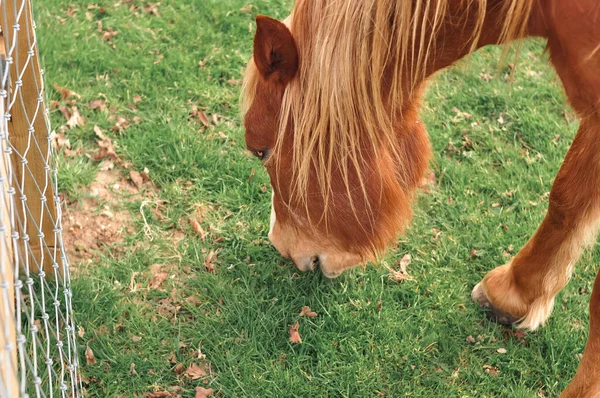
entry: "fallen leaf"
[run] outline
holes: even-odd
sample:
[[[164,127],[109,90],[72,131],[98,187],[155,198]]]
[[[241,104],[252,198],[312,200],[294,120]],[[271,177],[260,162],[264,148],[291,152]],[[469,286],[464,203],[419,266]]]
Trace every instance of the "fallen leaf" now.
[[[193,380],[196,380],[203,377],[207,376],[208,374],[207,370],[203,367],[200,366],[196,364],[191,364],[185,372],[185,375]]]
[[[131,376],[137,375],[138,374],[136,370],[135,369],[135,363],[131,363],[129,370]]]
[[[134,103],[137,103],[141,101],[142,99],[143,98],[139,95],[135,95],[133,98]]]
[[[310,307],[308,306],[303,306],[300,314],[298,315],[300,316],[313,317],[317,317],[317,313],[312,311]]]
[[[66,106],[61,106],[59,109],[60,111],[67,120],[66,125],[71,129],[77,126],[83,126],[85,123],[85,121],[78,111],[78,107],[74,106],[70,109]]]
[[[86,360],[86,364],[88,365],[95,364],[97,361],[91,348],[87,344],[85,354]]]
[[[123,130],[125,130],[129,128],[129,122],[126,118],[119,116],[116,123],[111,129],[112,132],[119,132]]]
[[[94,110],[98,109],[101,111],[105,109],[105,105],[106,101],[101,99],[96,99],[89,102],[88,107],[89,109]]]
[[[118,35],[118,32],[113,30],[110,26],[107,30],[102,32],[102,39],[106,41],[110,41],[114,36]],[[101,24],[99,24],[99,28],[101,29]]]
[[[150,267],[151,272],[153,275],[151,279],[149,280],[148,284],[150,289],[156,289],[160,288],[161,284],[167,279],[168,275],[168,273],[161,270],[162,266],[163,265],[157,264],[155,264]]]
[[[195,390],[195,398],[205,398],[213,394],[214,392],[215,391],[211,388],[207,389],[202,387],[196,387]]]
[[[63,100],[67,99],[71,97],[75,97],[79,99],[81,98],[78,94],[73,91],[59,86],[58,84],[54,83],[54,88],[60,93]]]
[[[144,7],[144,12],[148,13],[147,14],[155,16],[160,17],[160,14],[158,10],[158,6],[160,5],[160,1],[159,3],[147,3]]]
[[[216,260],[216,252],[213,250],[211,250],[208,254],[205,260],[204,264],[208,272],[214,272],[214,266],[213,261]]]
[[[205,232],[198,220],[194,218],[190,218],[190,223],[194,232],[196,232],[201,238],[203,242],[204,242],[208,234],[209,233]]]
[[[85,333],[85,329],[83,327],[79,326],[78,329],[78,336],[81,338],[83,338]]]
[[[468,337],[467,335],[466,341],[471,344],[473,344],[477,341],[470,335]]]
[[[143,178],[139,172],[135,171],[131,170],[133,171],[130,171],[130,178],[131,180],[138,189],[141,189],[144,181]]]
[[[157,398],[174,397],[172,398],[178,397],[178,395],[170,392],[164,391],[160,391],[158,392],[150,392],[146,393],[146,398]]]
[[[491,376],[496,376],[500,373],[499,369],[489,365],[484,365],[483,367],[486,374],[490,375]]]
[[[504,348],[501,348],[497,349],[497,352],[501,354],[506,354],[507,352],[508,351]]]
[[[412,257],[410,253],[406,253],[397,263],[397,265],[400,266],[400,270],[404,273],[407,274],[406,267],[411,264],[412,258]]]
[[[289,330],[290,342],[295,344],[299,343],[303,343],[301,337],[299,333],[299,324],[297,321],[294,325],[290,326]]]

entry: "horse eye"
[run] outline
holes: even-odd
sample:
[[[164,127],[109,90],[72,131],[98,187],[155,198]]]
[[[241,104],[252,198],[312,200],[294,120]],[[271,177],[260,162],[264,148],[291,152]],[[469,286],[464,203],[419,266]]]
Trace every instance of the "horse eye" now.
[[[257,150],[253,152],[254,155],[262,161],[266,160],[269,150],[268,149],[265,149],[261,150]]]

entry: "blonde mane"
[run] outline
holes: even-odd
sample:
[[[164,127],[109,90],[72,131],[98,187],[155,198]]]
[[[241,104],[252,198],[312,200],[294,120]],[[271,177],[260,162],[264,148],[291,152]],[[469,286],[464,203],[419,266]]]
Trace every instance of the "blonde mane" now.
[[[457,29],[469,29],[467,42],[461,51],[469,54],[477,48],[483,29],[489,7],[499,1],[480,0],[298,0],[287,22],[298,47],[300,64],[298,73],[288,86],[284,95],[280,116],[280,126],[275,151],[280,150],[286,138],[292,140],[294,181],[291,188],[296,200],[308,207],[308,193],[318,191],[324,199],[326,209],[330,200],[333,171],[337,170],[342,177],[349,197],[352,189],[350,176],[357,177],[364,194],[363,151],[368,150],[376,157],[382,148],[387,148],[392,156],[397,156],[397,132],[394,127],[401,121],[403,107],[410,103],[416,89],[431,71],[431,63],[437,52],[436,37],[449,15],[448,11],[458,3],[472,14],[465,16],[463,21],[453,22]],[[506,43],[524,34],[534,0],[504,0],[501,11],[494,11],[505,17],[500,32],[500,43]],[[259,77],[255,65],[251,61],[244,79],[243,109],[247,109],[254,97],[254,91]],[[309,187],[309,174],[317,176],[319,187]],[[293,137],[285,137],[292,125]]]

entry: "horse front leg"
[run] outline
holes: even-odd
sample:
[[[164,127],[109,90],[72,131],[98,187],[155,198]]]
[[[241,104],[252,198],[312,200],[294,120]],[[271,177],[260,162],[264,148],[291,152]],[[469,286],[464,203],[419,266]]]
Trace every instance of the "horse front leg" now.
[[[472,298],[483,307],[489,308],[489,314],[501,323],[508,324],[517,323],[520,327],[533,330],[544,324],[552,310],[555,296],[568,282],[573,268],[585,246],[594,243],[600,214],[600,118],[593,114],[582,119],[579,130],[551,189],[549,205],[546,217],[535,234],[510,262],[489,272],[473,291]]]

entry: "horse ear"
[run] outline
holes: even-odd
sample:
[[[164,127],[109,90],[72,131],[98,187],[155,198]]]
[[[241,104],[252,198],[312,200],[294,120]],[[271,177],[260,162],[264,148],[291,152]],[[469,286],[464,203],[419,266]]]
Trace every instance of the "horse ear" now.
[[[259,15],[256,19],[257,25],[257,29],[254,40],[254,60],[257,67],[263,78],[281,83],[285,85],[294,77],[298,69],[298,55],[297,48],[291,33],[287,27],[279,21],[268,17]]]

